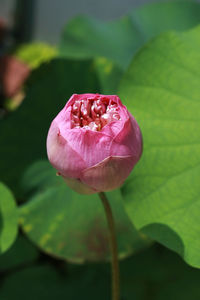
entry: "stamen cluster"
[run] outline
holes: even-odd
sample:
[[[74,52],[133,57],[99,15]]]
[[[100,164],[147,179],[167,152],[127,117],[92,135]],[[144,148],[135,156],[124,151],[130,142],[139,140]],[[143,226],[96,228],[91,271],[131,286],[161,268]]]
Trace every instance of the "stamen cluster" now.
[[[71,127],[74,128],[79,128],[81,127],[95,131],[99,131],[107,124],[113,121],[120,120],[120,117],[118,105],[112,100],[108,98],[104,98],[102,99],[90,99],[76,100],[71,106]]]

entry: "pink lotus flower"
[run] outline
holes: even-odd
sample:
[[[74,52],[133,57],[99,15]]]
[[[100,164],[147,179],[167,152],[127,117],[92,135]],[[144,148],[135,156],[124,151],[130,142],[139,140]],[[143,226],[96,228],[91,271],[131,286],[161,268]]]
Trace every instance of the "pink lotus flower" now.
[[[87,94],[74,94],[53,121],[48,132],[47,143],[47,151],[49,160],[70,187],[80,193],[86,193],[86,194],[112,190],[117,188],[122,185],[124,181],[140,158],[142,151],[142,139],[140,129],[136,121],[121,102],[120,97],[113,95]]]

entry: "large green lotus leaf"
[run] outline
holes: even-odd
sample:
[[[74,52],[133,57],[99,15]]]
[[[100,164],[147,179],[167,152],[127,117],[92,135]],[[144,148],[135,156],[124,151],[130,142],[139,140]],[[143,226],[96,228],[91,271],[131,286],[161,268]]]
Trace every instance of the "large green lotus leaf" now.
[[[100,21],[91,17],[80,16],[73,19],[68,23],[64,29],[61,39],[60,48],[60,55],[76,58],[87,58],[104,57],[116,63],[119,67],[123,68],[131,58],[133,54],[133,52],[137,47],[135,40],[140,39],[140,34],[134,26],[130,17],[130,16],[123,17],[122,19],[116,21],[106,22]]]
[[[126,16],[120,19],[109,22],[105,22],[89,17],[76,17],[69,22],[64,29],[60,45],[60,53],[65,56],[79,58],[95,58],[98,56],[107,58],[116,64],[122,69],[126,69],[132,58],[134,53],[148,40],[159,33],[172,29],[177,30],[183,30],[188,29],[196,25],[200,22],[200,4],[192,1],[171,1],[169,2],[148,4],[135,9]]]
[[[64,59],[56,59],[43,65],[32,73],[27,90],[27,96],[20,107],[6,118],[0,121],[0,141],[1,145],[0,150],[1,161],[0,168],[0,177],[2,181],[6,183],[19,194],[18,183],[21,175],[26,167],[32,162],[37,159],[46,158],[46,138],[49,126],[52,120],[63,107],[66,102],[73,93],[99,92],[98,82],[92,61],[72,61]]]
[[[200,26],[185,33],[167,33],[153,40],[142,49],[134,59],[121,84],[120,93],[121,98],[138,121],[142,129],[144,144],[144,152],[141,160],[130,177],[122,188],[122,193],[126,201],[126,209],[135,226],[154,239],[182,255],[187,262],[193,266],[200,267],[200,228],[199,224],[200,218],[200,110]]]
[[[18,224],[18,218],[17,209],[14,198],[12,194],[8,188],[2,183],[0,183],[0,254],[4,252],[12,245],[15,240],[17,234]]]
[[[56,176],[56,172],[46,160],[32,165],[25,174],[22,183],[24,193],[30,197],[30,201],[23,205],[20,209],[20,222],[24,231],[33,242],[44,251],[51,255],[79,263],[87,261],[98,261],[107,260],[109,256],[109,245],[107,223],[105,219],[103,207],[98,195],[89,195],[85,196],[77,194],[68,188],[61,177]],[[119,190],[108,194],[114,213],[114,217],[116,221],[116,227],[118,242],[119,257],[122,258],[144,247],[149,244],[149,240],[134,229],[124,210]]]

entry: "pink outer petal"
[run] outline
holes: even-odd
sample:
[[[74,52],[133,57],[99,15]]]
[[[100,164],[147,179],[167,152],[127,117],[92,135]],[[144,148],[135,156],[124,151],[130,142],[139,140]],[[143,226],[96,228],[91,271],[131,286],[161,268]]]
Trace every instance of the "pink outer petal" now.
[[[114,157],[110,156],[98,164],[94,166],[83,171],[80,178],[81,181],[92,188],[97,190],[99,192],[105,191],[109,191],[117,188],[121,186],[126,178],[127,178],[136,162],[136,158],[130,156],[122,157]]]
[[[57,126],[58,127],[63,129],[64,132],[66,129],[70,129],[71,127],[71,107],[68,107],[67,112],[64,107],[55,118],[52,123],[55,122],[56,122]]]
[[[134,144],[135,151],[136,156],[137,154],[138,160],[139,160],[142,154],[143,148],[143,139],[141,131],[139,126],[137,122],[133,116],[129,113],[131,122],[132,124],[133,129],[134,127],[135,137],[135,146]]]
[[[142,139],[141,132],[139,126],[136,121],[131,114],[129,114],[129,118],[124,122],[120,131],[119,132],[113,139],[111,147],[111,155],[114,156],[125,156],[130,155],[136,157],[138,161],[142,153]]]
[[[71,130],[69,130],[61,131],[61,133],[65,138],[67,141],[69,145],[75,152],[79,153],[82,159],[85,163],[86,168],[88,168],[95,165],[106,158],[110,156],[110,146],[112,141],[112,137],[108,136],[107,135],[100,132],[89,130],[82,128],[75,128]]]
[[[63,177],[64,180],[69,187],[80,194],[92,194],[97,193],[97,191],[91,188],[85,184],[80,181],[80,180],[72,178],[65,178]]]
[[[48,158],[51,163],[54,167],[56,169],[65,177],[79,177],[81,171],[85,168],[86,168],[86,165],[84,161],[80,155],[69,145],[67,141],[62,135],[55,120],[52,123],[48,133],[47,140],[47,152]]]

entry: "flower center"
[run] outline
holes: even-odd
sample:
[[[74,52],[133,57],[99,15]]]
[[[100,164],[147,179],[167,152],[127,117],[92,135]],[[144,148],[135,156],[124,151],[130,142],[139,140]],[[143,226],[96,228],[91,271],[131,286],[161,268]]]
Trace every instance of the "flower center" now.
[[[81,127],[95,131],[99,131],[107,124],[113,121],[120,120],[120,116],[118,110],[118,106],[114,101],[107,98],[102,98],[104,99],[91,99],[77,100],[73,103],[71,111],[71,124],[72,128],[79,128]]]

